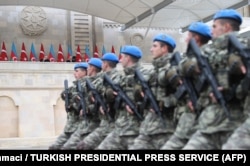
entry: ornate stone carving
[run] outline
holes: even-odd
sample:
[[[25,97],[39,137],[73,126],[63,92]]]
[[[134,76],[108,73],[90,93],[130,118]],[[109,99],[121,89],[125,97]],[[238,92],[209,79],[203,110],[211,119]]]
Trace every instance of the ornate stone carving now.
[[[130,38],[130,40],[132,45],[140,46],[144,43],[143,42],[144,37],[139,33],[137,33],[133,34]]]
[[[20,16],[20,23],[23,31],[26,35],[30,35],[33,36],[42,34],[47,28],[47,17],[45,11],[41,8],[40,7],[28,6],[23,9]]]

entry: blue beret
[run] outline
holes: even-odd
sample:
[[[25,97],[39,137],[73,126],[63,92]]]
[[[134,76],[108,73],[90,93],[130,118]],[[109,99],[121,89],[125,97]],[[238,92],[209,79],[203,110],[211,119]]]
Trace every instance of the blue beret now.
[[[165,43],[169,45],[174,49],[176,47],[176,43],[174,39],[170,36],[165,34],[159,34],[155,36],[153,40],[154,41],[159,41]]]
[[[88,63],[84,62],[76,64],[75,63],[74,70],[78,68],[80,68],[87,69],[88,65]]]
[[[192,32],[198,33],[199,34],[210,39],[212,38],[211,31],[210,27],[206,24],[201,22],[194,22],[196,23],[192,23],[189,27],[188,30]]]
[[[102,61],[98,58],[91,58],[88,63],[91,65],[92,65],[98,68],[102,69]]]
[[[142,52],[139,47],[135,46],[126,45],[128,46],[124,46],[121,52],[121,53],[129,55],[139,59],[142,57]]]
[[[213,18],[214,20],[219,19],[227,18],[228,19],[233,19],[240,23],[241,25],[242,21],[242,17],[236,10],[232,9],[223,9],[225,10],[221,10],[216,13]]]
[[[102,60],[105,60],[114,62],[118,63],[119,61],[118,56],[117,58],[116,54],[112,53],[105,53],[102,58]]]

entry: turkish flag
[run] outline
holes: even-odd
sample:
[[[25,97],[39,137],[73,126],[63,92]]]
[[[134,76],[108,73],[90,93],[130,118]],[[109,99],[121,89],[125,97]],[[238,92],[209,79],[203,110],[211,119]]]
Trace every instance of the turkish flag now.
[[[25,47],[24,43],[22,43],[22,48],[20,57],[20,61],[28,61],[28,59]]]
[[[98,48],[97,45],[95,45],[93,57],[95,58],[99,58]]]
[[[112,44],[111,52],[115,54],[115,50],[113,45]]]
[[[40,51],[39,56],[39,60],[42,61],[43,61],[45,54],[43,44],[41,43]]]
[[[80,46],[78,44],[76,55],[76,62],[81,62],[82,60],[81,51],[80,50]]]
[[[59,45],[58,55],[57,58],[57,62],[64,62],[64,58],[62,48],[60,43]]]
[[[5,45],[5,42],[2,43],[2,48],[1,52],[0,61],[8,61],[7,53]]]

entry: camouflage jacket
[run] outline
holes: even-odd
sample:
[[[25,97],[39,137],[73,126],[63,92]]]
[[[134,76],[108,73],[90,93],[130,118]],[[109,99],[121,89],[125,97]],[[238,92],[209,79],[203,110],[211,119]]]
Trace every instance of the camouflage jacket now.
[[[210,102],[209,106],[202,113],[199,119],[200,130],[205,133],[211,133],[219,131],[230,131],[235,129],[245,119],[245,115],[243,113],[243,105],[239,101],[236,97],[234,92],[236,88],[240,83],[241,77],[239,77],[241,74],[233,71],[229,64],[230,64],[230,57],[237,57],[238,52],[228,53],[228,35],[230,34],[225,34],[213,40],[212,44],[207,45],[204,47],[202,47],[202,51],[203,55],[207,57],[210,66],[212,71],[216,78],[219,85],[223,87],[222,93],[224,98],[226,102],[227,108],[231,115],[231,121],[225,116],[225,112],[219,103],[214,103]],[[235,32],[233,32],[239,40],[243,45],[247,46],[247,40],[241,37]],[[203,92],[204,96],[208,96],[212,90],[210,86]],[[233,68],[233,70],[238,70],[237,68]],[[228,99],[230,96],[231,100]],[[233,94],[233,96],[229,95]]]
[[[69,88],[69,103],[70,107],[69,108],[69,112],[67,112],[67,119],[66,124],[64,128],[64,132],[67,133],[73,133],[77,128],[79,124],[79,112],[73,108],[75,107],[71,106],[73,105],[73,101],[72,97],[74,92],[75,94],[76,88],[76,81],[73,81],[73,85],[70,87]],[[63,96],[64,92],[64,90],[61,94],[62,99],[65,100],[64,95]]]
[[[165,75],[166,71],[170,69],[171,65],[170,65],[169,61],[171,57],[171,54],[170,54],[166,56],[163,56],[154,60],[153,63],[154,69],[148,73],[150,74],[149,78],[149,83],[159,105],[162,112],[163,121],[165,121],[166,126],[162,125],[164,124],[158,114],[148,111],[140,129],[140,133],[147,135],[150,135],[162,133],[174,132],[174,125],[173,121],[174,107],[175,107],[177,103],[176,99],[172,93],[174,92],[173,87],[166,81],[166,77]]]
[[[99,116],[101,120],[100,125],[100,127],[104,128],[107,132],[111,132],[114,128],[114,124],[116,111],[114,108],[115,100],[115,98],[112,93],[111,97],[107,92],[109,88],[111,88],[108,84],[104,83],[102,87],[102,92],[101,92],[103,99],[103,100],[106,105],[108,110],[106,110],[106,115],[104,115],[100,113]],[[122,73],[120,72],[116,69],[112,69],[111,71],[106,72],[106,73],[110,78],[112,80],[114,84],[119,84],[119,82],[122,77]],[[109,119],[108,117],[109,115]]]
[[[122,106],[116,112],[115,130],[121,135],[138,135],[139,133],[140,122],[138,119],[136,114],[131,114],[127,111],[125,107],[125,103],[122,103]],[[119,82],[120,85],[123,90],[127,95],[136,105],[141,102],[140,99],[138,100],[135,99],[136,95],[136,88],[137,88],[139,84],[138,83],[134,78],[135,76],[135,69],[139,69],[139,71],[143,74],[147,73],[147,70],[142,66],[138,63],[130,67],[124,69],[124,71],[125,75],[123,76]],[[143,113],[139,113],[142,115],[143,115]]]
[[[86,134],[91,132],[96,128],[99,126],[100,120],[98,114],[98,110],[93,110],[97,107],[94,107],[94,103],[91,100],[91,95],[86,86],[86,79],[89,79],[96,88],[99,92],[100,91],[100,87],[96,87],[97,84],[100,84],[97,82],[101,80],[97,78],[101,75],[96,74],[98,75],[91,77],[87,76],[80,80],[81,82],[82,89],[84,92],[84,98],[86,105],[84,112],[82,116],[80,116],[80,123],[77,130],[79,130],[79,133],[82,134]],[[78,101],[76,105],[79,105],[79,101]],[[86,114],[86,118],[84,117],[85,112]]]

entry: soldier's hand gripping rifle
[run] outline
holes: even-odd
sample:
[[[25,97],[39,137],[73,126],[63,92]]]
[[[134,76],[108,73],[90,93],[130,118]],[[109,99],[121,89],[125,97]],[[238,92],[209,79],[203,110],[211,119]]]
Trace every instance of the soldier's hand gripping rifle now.
[[[192,103],[193,107],[196,108],[196,104],[198,99],[198,96],[194,86],[193,85],[192,81],[189,79],[192,79],[185,76],[183,76],[182,78],[181,76],[182,84],[178,86],[176,92],[175,91],[175,96],[178,100],[182,98],[183,98],[187,93],[189,98]],[[171,65],[178,65],[180,63],[181,59],[180,53],[178,51],[174,53],[170,61]]]
[[[211,68],[207,61],[207,60],[202,54],[200,49],[197,45],[194,39],[192,38],[189,42],[187,50],[188,54],[190,51],[196,58],[199,66],[201,70],[201,74],[205,74],[204,75],[208,83],[212,88],[213,93],[217,101],[219,102],[228,118],[230,119],[230,114],[226,105],[225,99],[224,98],[222,94],[218,89],[219,86],[215,77],[212,72]]]
[[[117,92],[117,94],[125,104],[129,106],[131,110],[135,113],[138,119],[142,121],[143,119],[143,118],[139,113],[135,105],[127,95],[128,94],[124,93],[120,86],[113,83],[113,82],[105,72],[103,79],[104,77],[104,82],[105,82],[109,85],[110,85],[113,90],[113,91]]]
[[[86,121],[87,124],[87,116],[86,107],[86,103],[84,98],[85,94],[84,90],[82,88],[81,83],[78,79],[77,84],[77,89],[78,95],[80,98],[80,105],[81,107],[80,108],[82,109],[84,118]]]
[[[107,117],[109,121],[112,121],[112,119],[109,113],[108,114],[108,109],[106,105],[102,99],[101,95],[98,93],[94,86],[88,78],[86,78],[86,84],[87,88],[91,91],[95,100],[95,102],[97,102],[95,105],[98,109],[100,105],[104,111],[104,112]]]
[[[64,87],[65,91],[64,89],[65,99],[65,108],[66,112],[69,112],[69,94],[68,81],[66,78],[64,81]]]
[[[155,99],[155,97],[150,87],[149,87],[147,82],[141,73],[137,68],[135,71],[135,78],[137,78],[141,84],[143,89],[144,94],[144,98],[146,98],[146,101],[143,102],[147,102],[148,99],[150,103],[152,108],[155,112],[160,118],[164,126],[166,126],[165,120],[164,122],[161,112],[161,111],[157,102]]]
[[[242,45],[234,34],[230,34],[228,40],[228,49],[229,53],[235,52],[235,51],[237,52],[236,55],[239,55],[241,58],[245,67],[247,68],[245,76],[243,79],[242,85],[243,91],[247,93],[250,89],[250,48],[246,47],[243,44]]]

